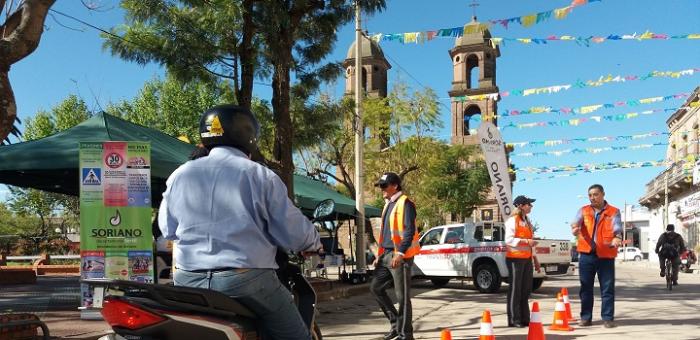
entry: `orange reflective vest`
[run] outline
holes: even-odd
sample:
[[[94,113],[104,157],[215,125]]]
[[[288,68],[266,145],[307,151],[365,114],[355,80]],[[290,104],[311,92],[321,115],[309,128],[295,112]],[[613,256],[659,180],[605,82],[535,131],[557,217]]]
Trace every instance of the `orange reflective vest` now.
[[[595,241],[596,247],[595,252],[599,258],[615,258],[618,252],[617,248],[609,246],[615,236],[613,221],[615,216],[619,213],[618,209],[608,204],[600,213],[596,233]],[[578,237],[577,246],[578,252],[585,253],[591,253],[592,249],[593,237],[592,237],[595,224],[595,209],[588,204],[582,208],[582,223]]]
[[[390,213],[390,225],[392,238],[392,242],[394,246],[394,252],[398,252],[398,249],[403,240],[405,203],[407,199],[407,195],[401,195],[397,200],[393,208],[390,212],[387,212],[388,202],[385,206],[382,215],[382,225],[379,240],[379,255],[383,254],[385,248],[381,247],[383,243],[384,228],[385,228],[384,222],[386,213]],[[415,231],[412,242],[408,249],[404,254],[404,258],[411,258],[420,252],[419,237],[419,232]]]
[[[532,247],[528,246],[527,241],[521,241],[517,246],[513,246],[507,245],[506,258],[528,259],[532,257]],[[532,239],[533,235],[532,228],[528,220],[524,220],[518,215],[513,217],[515,220],[515,230],[514,237],[522,239]]]

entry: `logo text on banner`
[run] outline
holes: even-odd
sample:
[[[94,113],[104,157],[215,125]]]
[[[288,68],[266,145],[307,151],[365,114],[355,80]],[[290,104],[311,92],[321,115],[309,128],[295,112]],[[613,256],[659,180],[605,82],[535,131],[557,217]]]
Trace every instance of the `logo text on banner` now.
[[[500,133],[495,125],[490,122],[482,122],[478,130],[478,136],[485,159],[491,180],[494,192],[504,221],[508,219],[512,211],[511,200],[512,195],[511,190],[511,185],[505,151],[505,146]]]

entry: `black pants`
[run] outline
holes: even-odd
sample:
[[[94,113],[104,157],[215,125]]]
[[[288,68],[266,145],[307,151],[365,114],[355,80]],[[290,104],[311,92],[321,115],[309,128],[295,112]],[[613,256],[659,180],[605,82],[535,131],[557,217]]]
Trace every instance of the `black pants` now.
[[[530,320],[530,313],[528,301],[532,289],[533,279],[533,268],[532,259],[513,259],[507,258],[506,261],[510,282],[507,298],[507,303],[508,325],[511,326],[515,324],[528,325]]]
[[[678,280],[678,276],[680,261],[680,257],[676,256],[677,257],[671,257],[670,259],[672,263],[672,278],[673,282]],[[665,263],[666,257],[659,255],[660,268],[662,272],[665,272]]]
[[[413,339],[412,314],[412,307],[410,297],[410,288],[411,270],[413,259],[404,259],[401,265],[396,268],[391,268],[392,252],[385,252],[380,256],[370,287],[371,293],[373,294],[385,316],[389,319],[392,329],[397,331],[401,339]],[[393,285],[398,302],[399,308],[397,309],[385,290]]]

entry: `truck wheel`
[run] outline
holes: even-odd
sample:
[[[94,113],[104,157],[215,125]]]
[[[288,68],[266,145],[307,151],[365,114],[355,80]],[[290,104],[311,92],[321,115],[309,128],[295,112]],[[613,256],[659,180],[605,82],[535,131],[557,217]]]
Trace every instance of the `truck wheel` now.
[[[451,280],[448,278],[431,278],[430,280],[434,286],[439,288],[445,286]]]
[[[497,268],[494,265],[486,263],[479,266],[474,273],[473,277],[474,285],[480,292],[485,293],[496,293],[500,289],[501,283],[501,278]]]
[[[640,261],[642,260],[641,256],[637,255],[636,257],[635,255],[634,261]]]
[[[534,291],[538,289],[542,286],[544,279],[540,278],[534,278],[533,281],[532,291]]]

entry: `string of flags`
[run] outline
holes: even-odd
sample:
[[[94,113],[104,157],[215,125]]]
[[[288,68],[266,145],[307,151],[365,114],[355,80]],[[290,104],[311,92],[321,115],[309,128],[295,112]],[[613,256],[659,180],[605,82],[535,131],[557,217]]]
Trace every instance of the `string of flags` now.
[[[622,114],[599,116],[594,116],[556,121],[545,121],[526,123],[520,123],[518,124],[511,122],[506,125],[498,126],[497,129],[502,131],[507,128],[516,128],[521,129],[525,128],[546,127],[555,127],[578,126],[584,123],[593,122],[600,123],[604,121],[622,121],[637,118],[643,115],[649,115],[664,112],[674,112],[683,108],[667,108],[665,109],[656,109],[637,112],[633,112]],[[477,135],[477,129],[469,129],[469,133],[473,135]]]
[[[482,32],[488,29],[493,25],[499,25],[507,29],[509,25],[516,23],[520,24],[524,27],[529,27],[547,20],[553,17],[558,20],[565,19],[572,11],[576,7],[582,6],[594,2],[599,2],[602,0],[573,0],[568,6],[522,16],[503,19],[493,19],[482,23],[476,22],[468,23],[462,26],[424,31],[416,32],[394,33],[387,34],[381,33],[373,33],[370,37],[377,42],[384,41],[399,41],[404,44],[409,43],[420,43],[432,40],[437,37],[448,37],[452,38],[461,36],[472,33]]]
[[[516,42],[524,44],[533,44],[545,45],[553,41],[561,41],[574,42],[579,45],[588,47],[592,43],[599,44],[608,41],[633,40],[641,41],[652,40],[667,40],[672,39],[677,40],[681,39],[690,40],[700,39],[700,33],[695,33],[676,35],[671,35],[660,33],[654,33],[646,30],[643,34],[636,34],[638,33],[620,35],[612,34],[605,36],[580,36],[562,35],[560,36],[552,35],[542,38],[513,38],[495,37],[489,38],[494,46],[502,45],[506,46],[506,42]]]
[[[555,140],[532,141],[522,142],[516,142],[506,143],[506,145],[513,148],[534,147],[542,146],[547,147],[569,144],[576,142],[600,142],[623,141],[635,140],[640,139],[666,135],[666,136],[671,135],[667,132],[649,132],[649,133],[630,135],[605,136],[582,138],[559,139]]]
[[[524,172],[532,172],[540,174],[545,173],[552,173],[548,176],[533,177],[525,178],[518,178],[517,182],[527,182],[545,179],[551,179],[565,177],[575,176],[582,172],[586,173],[590,173],[609,170],[627,169],[634,168],[669,166],[675,163],[673,160],[660,161],[626,162],[595,164],[585,164],[573,166],[561,166],[533,168],[523,168],[531,171],[521,171]],[[692,170],[698,158],[692,154],[677,162],[682,162],[682,167],[687,178],[686,181],[692,181]],[[536,172],[539,170],[544,170],[541,172]],[[512,169],[510,172],[513,173]]]
[[[668,163],[664,160],[660,160],[656,161],[625,162],[619,162],[597,163],[599,164],[590,163],[574,165],[567,165],[546,167],[548,166],[540,167],[524,167],[520,168],[516,167],[511,171],[519,172],[534,173],[539,174],[546,173],[569,172],[579,171],[590,172],[623,168],[638,168],[647,167],[662,166]]]
[[[607,151],[612,151],[635,150],[646,149],[651,148],[657,146],[667,146],[669,143],[662,143],[658,143],[648,144],[644,144],[625,146],[618,146],[594,148],[593,147],[585,148],[579,148],[560,150],[540,152],[532,152],[516,153],[512,156],[524,157],[547,156],[560,156],[572,154],[596,154]]]
[[[533,107],[523,110],[504,110],[501,114],[495,115],[474,115],[470,117],[470,119],[495,118],[500,118],[510,116],[515,116],[550,113],[577,114],[588,114],[603,109],[608,109],[627,106],[633,107],[643,105],[666,101],[686,98],[691,95],[688,93],[678,93],[676,94],[623,101],[619,101],[612,103],[596,104],[583,106],[575,108],[568,107],[554,108],[550,106],[539,106]],[[688,107],[693,107],[698,105],[691,103]]]
[[[637,118],[643,115],[649,115],[662,112],[674,112],[678,110],[678,108],[667,108],[665,109],[656,109],[637,112],[633,112],[622,114],[599,116],[594,116],[564,120],[543,122],[521,123],[518,124],[511,122],[504,126],[500,127],[500,129],[513,128],[518,128],[518,129],[539,127],[556,126],[566,127],[567,126],[577,126],[589,122],[593,122],[600,123],[604,121],[622,121]]]
[[[550,35],[546,37],[523,37],[519,38],[505,37],[484,37],[485,40],[489,39],[493,46],[505,45],[509,42],[515,42],[525,44],[545,45],[551,42],[558,41],[573,42],[580,46],[584,46],[588,47],[593,43],[598,44],[610,41],[635,40],[637,41],[660,40],[695,40],[700,39],[700,33],[692,33],[673,35],[662,33],[655,33],[647,30],[643,33],[621,34],[609,34],[606,36],[584,36],[562,35]],[[431,41],[437,38],[453,38],[487,29],[489,25],[481,23],[464,25],[464,28],[457,28],[449,30],[388,34],[377,33],[370,36],[371,39],[378,43],[395,41],[403,44],[421,44],[427,41]]]
[[[469,100],[487,100],[485,99],[497,100],[500,98],[506,98],[510,96],[517,96],[521,97],[533,95],[548,94],[554,94],[574,88],[599,87],[611,83],[624,83],[632,81],[645,80],[653,78],[672,78],[677,79],[686,76],[692,76],[700,72],[700,68],[690,68],[678,71],[652,71],[642,75],[628,75],[624,76],[618,75],[614,76],[610,74],[606,76],[601,76],[594,80],[588,80],[586,81],[578,80],[574,83],[565,84],[542,87],[512,90],[486,94],[455,97],[451,100],[459,102]]]

